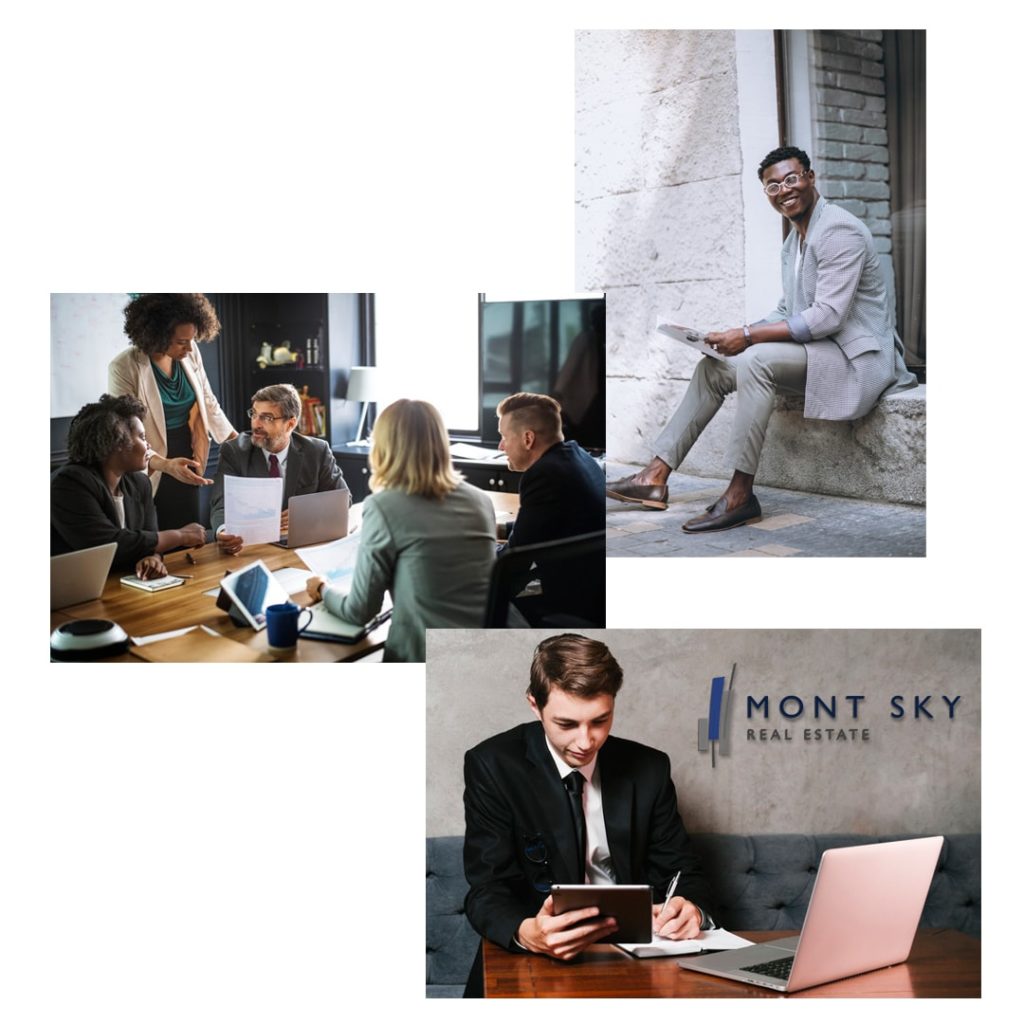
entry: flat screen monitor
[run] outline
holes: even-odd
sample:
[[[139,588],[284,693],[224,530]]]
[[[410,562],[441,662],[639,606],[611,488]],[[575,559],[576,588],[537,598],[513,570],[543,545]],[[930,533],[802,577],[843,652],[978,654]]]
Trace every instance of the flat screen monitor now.
[[[554,300],[480,302],[481,437],[484,443],[498,444],[496,407],[505,396],[522,391],[552,395],[562,404],[564,436],[597,454],[605,451],[605,301],[603,297]]]

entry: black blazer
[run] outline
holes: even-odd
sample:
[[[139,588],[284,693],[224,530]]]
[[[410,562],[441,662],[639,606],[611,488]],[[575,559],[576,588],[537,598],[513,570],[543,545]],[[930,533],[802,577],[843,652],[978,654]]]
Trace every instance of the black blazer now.
[[[484,741],[465,755],[465,816],[464,868],[470,887],[466,900],[466,915],[478,933],[508,949],[519,949],[512,941],[521,922],[537,913],[547,894],[543,883],[579,883],[578,868],[574,866],[576,846],[567,794],[550,755],[540,722],[531,722]],[[651,884],[656,902],[661,902],[674,872],[682,872],[677,892],[712,914],[711,894],[679,815],[668,755],[637,743],[610,735],[598,755],[605,822],[615,877],[620,884]]]
[[[327,441],[292,432],[282,495],[282,510],[286,508],[290,497],[332,490],[349,490]],[[265,477],[269,475],[263,450],[252,444],[251,432],[246,432],[221,446],[217,473],[211,496],[211,526],[214,534],[224,522],[224,476]]]
[[[51,476],[51,556],[113,542],[118,543],[112,568],[118,571],[133,571],[137,562],[144,557],[154,553],[158,542],[156,513],[149,479],[144,472],[124,474],[120,485],[124,498],[125,528],[119,527],[113,499],[99,470],[83,464],[66,464]]]
[[[507,541],[512,548],[605,530],[605,480],[599,464],[574,441],[556,443],[522,475],[519,492],[520,509]],[[541,579],[545,604],[549,611],[561,611],[576,614],[596,624],[605,624],[605,557],[602,553],[546,566],[538,561],[535,575]]]

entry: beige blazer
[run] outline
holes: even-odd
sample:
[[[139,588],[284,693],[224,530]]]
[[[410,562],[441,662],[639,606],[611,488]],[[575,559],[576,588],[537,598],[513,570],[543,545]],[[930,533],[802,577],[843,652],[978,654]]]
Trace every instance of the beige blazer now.
[[[146,412],[143,423],[148,443],[160,455],[167,457],[167,433],[160,393],[149,356],[132,346],[117,355],[108,365],[108,390],[111,395],[134,395],[146,405]],[[182,362],[182,367],[196,395],[190,418],[190,427],[192,435],[192,454],[205,470],[209,453],[209,436],[220,444],[236,431],[223,412],[209,385],[197,344],[193,342],[190,352]],[[150,478],[155,494],[162,473],[155,471]]]

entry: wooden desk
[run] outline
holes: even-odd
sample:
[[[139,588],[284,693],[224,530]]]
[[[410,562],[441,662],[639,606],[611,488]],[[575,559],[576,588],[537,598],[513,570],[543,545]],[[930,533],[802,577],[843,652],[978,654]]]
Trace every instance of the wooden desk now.
[[[596,945],[567,964],[543,956],[514,954],[484,940],[484,995],[491,997],[651,997],[704,998],[875,998],[938,997],[980,998],[981,992],[980,962],[981,942],[962,933],[946,929],[922,929],[917,936],[907,962],[787,995],[757,986],[678,969],[675,958],[637,960],[611,945]],[[740,932],[752,941],[764,941],[795,933],[791,932]]]
[[[75,619],[103,618],[115,621],[131,636],[143,636],[166,632],[194,625],[205,625],[225,636],[259,652],[260,660],[311,663],[354,661],[382,648],[391,623],[385,623],[354,645],[337,644],[300,638],[295,651],[273,653],[268,647],[265,630],[257,633],[248,627],[236,626],[205,592],[217,587],[226,572],[233,572],[258,559],[262,560],[272,572],[285,567],[307,568],[293,551],[272,545],[248,545],[239,557],[222,554],[214,542],[192,552],[197,564],[192,566],[183,550],[167,555],[164,560],[171,574],[193,576],[182,586],[160,593],[149,594],[119,584],[122,573],[111,574],[98,600],[51,612],[51,631],[63,623]],[[518,494],[488,492],[494,506],[496,518],[515,516],[519,506]],[[357,530],[361,520],[362,504],[355,504],[350,511],[350,529]],[[302,608],[310,603],[304,592],[291,597]],[[112,660],[138,662],[137,658],[129,652]]]
[[[146,593],[119,584],[122,573],[115,573],[108,579],[100,599],[51,612],[51,630],[71,619],[103,618],[115,621],[131,636],[151,635],[195,625],[203,625],[260,653],[260,660],[308,663],[350,661],[363,657],[383,646],[390,625],[386,622],[363,640],[353,645],[337,644],[300,638],[294,652],[270,652],[265,629],[257,633],[250,628],[236,626],[225,612],[216,607],[215,599],[204,593],[218,586],[226,571],[235,571],[260,558],[272,572],[285,567],[306,568],[293,551],[272,545],[250,545],[238,557],[222,554],[217,545],[212,543],[192,552],[197,564],[191,566],[183,550],[167,555],[164,560],[171,574],[193,575],[183,586],[160,593]],[[303,592],[292,596],[294,603],[304,606],[311,603]],[[139,662],[130,653],[113,660]]]

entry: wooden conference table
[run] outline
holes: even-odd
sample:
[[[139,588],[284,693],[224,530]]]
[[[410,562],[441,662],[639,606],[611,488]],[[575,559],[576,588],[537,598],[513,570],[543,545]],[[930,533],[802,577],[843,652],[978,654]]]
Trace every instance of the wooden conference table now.
[[[635,959],[612,945],[595,945],[568,964],[541,956],[513,954],[486,940],[483,944],[484,992],[487,997],[664,997],[691,998],[759,998],[784,996],[770,989],[679,969],[675,964],[679,958]],[[807,989],[784,998],[868,998],[943,997],[978,998],[981,994],[981,941],[951,929],[922,929],[918,933],[906,963]],[[737,933],[756,942],[792,935],[792,931]]]
[[[218,587],[223,576],[259,559],[272,571],[294,567],[308,571],[294,551],[269,544],[247,546],[240,556],[224,555],[214,542],[188,553],[179,551],[167,555],[164,560],[171,574],[191,576],[182,587],[150,594],[120,584],[121,572],[110,575],[99,599],[51,612],[51,631],[67,621],[100,618],[117,622],[130,637],[148,636],[194,626],[207,626],[218,634],[239,643],[258,655],[258,660],[315,663],[357,660],[381,648],[386,640],[390,622],[383,623],[362,640],[350,645],[300,638],[295,650],[285,652],[270,651],[265,630],[256,632],[247,626],[237,626],[206,592]],[[489,491],[497,519],[513,517],[518,508],[518,495]],[[361,505],[354,505],[350,513],[350,527],[359,523]],[[310,603],[304,592],[292,595],[293,602],[303,607]],[[130,652],[109,660],[138,662]],[[206,660],[201,657],[188,657],[180,660]]]

